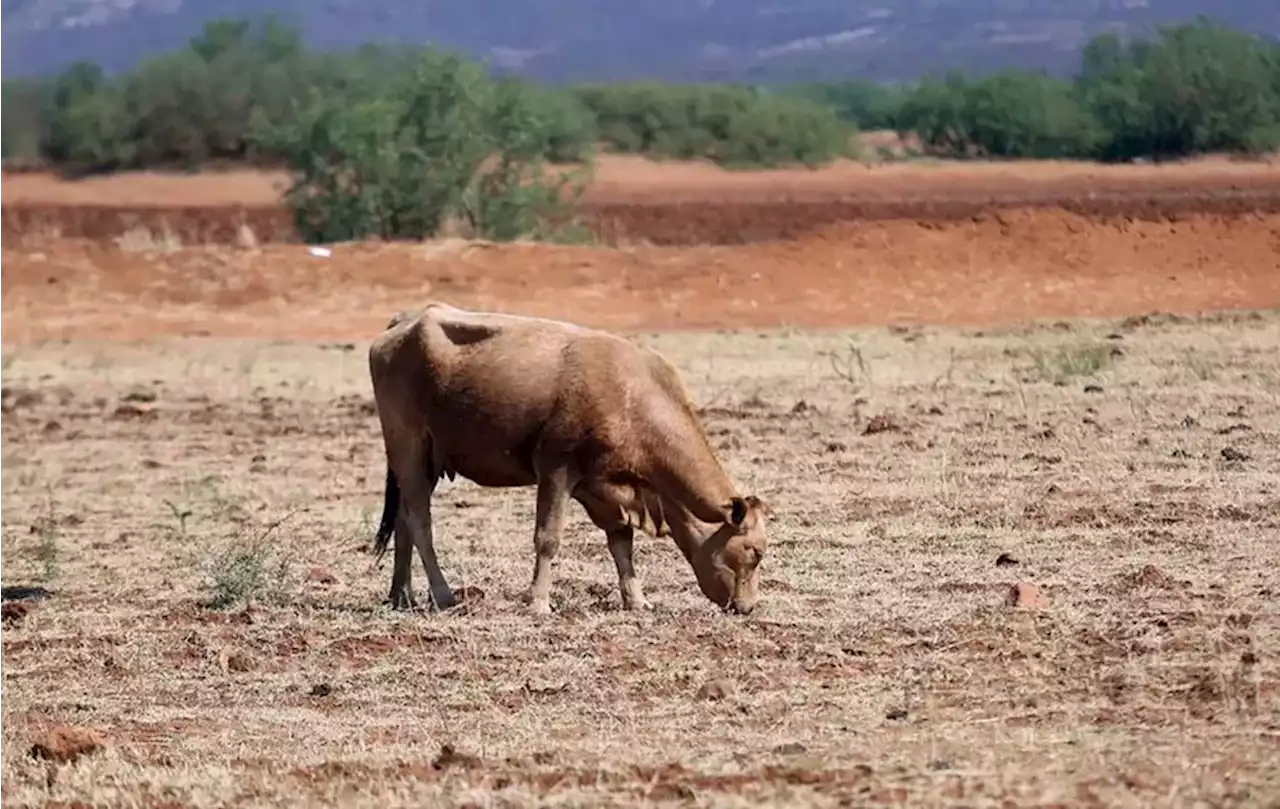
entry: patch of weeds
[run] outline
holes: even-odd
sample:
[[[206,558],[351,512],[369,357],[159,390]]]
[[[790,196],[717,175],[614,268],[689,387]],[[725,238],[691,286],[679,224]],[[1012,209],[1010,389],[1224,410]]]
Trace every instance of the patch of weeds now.
[[[1190,377],[1200,382],[1207,382],[1216,381],[1221,368],[1208,358],[1199,355],[1193,352],[1188,352],[1182,356],[1181,362]]]
[[[38,541],[35,556],[41,567],[41,581],[47,583],[51,581],[57,576],[59,567],[59,557],[57,520],[50,505],[49,513],[46,518],[38,520],[35,527]]]
[[[834,374],[848,384],[854,393],[858,392],[872,385],[872,377],[869,365],[864,356],[860,346],[854,343],[850,343],[841,350],[819,351],[817,356],[822,356],[827,359]]]
[[[223,609],[252,600],[281,603],[288,600],[292,584],[289,559],[262,540],[237,542],[211,557],[206,563],[205,568],[210,594],[206,606],[215,609]]]
[[[180,538],[186,538],[186,532],[187,520],[194,514],[189,508],[181,507],[166,499],[162,501],[170,510],[177,525],[176,535]]]
[[[1031,371],[1036,378],[1057,385],[1063,385],[1071,379],[1093,377],[1110,368],[1113,362],[1112,347],[1104,345],[1089,345],[1061,348],[1054,350],[1034,350],[1029,353],[1032,363]]]
[[[215,609],[225,609],[236,604],[254,600],[279,604],[287,601],[291,594],[293,582],[289,557],[267,540],[273,530],[285,521],[287,516],[269,526],[255,538],[233,542],[230,546],[211,556],[205,563],[206,585],[211,594],[205,606]]]

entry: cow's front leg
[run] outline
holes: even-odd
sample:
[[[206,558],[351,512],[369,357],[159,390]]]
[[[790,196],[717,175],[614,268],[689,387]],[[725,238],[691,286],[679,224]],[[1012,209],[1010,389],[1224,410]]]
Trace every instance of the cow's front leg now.
[[[547,615],[551,613],[550,600],[553,562],[557,552],[565,523],[573,485],[568,468],[563,465],[540,473],[538,479],[534,538],[535,562],[530,592],[530,612],[535,615]]]
[[[607,531],[608,548],[616,566],[621,594],[624,607],[629,610],[649,610],[653,608],[651,603],[644,596],[640,583],[635,574],[633,553],[634,541],[634,528],[628,525]]]

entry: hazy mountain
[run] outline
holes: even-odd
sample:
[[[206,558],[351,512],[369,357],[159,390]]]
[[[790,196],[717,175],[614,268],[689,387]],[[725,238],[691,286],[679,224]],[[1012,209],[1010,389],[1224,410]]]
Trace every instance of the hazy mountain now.
[[[1280,0],[642,0],[381,0],[3,0],[3,72],[6,77],[52,72],[76,60],[92,60],[113,71],[127,68],[144,56],[183,45],[206,20],[276,13],[303,30],[306,41],[315,48],[348,48],[372,41],[435,43],[489,59],[497,67],[551,80],[606,80],[629,78],[761,80],[841,77],[902,78],[950,67],[981,70],[1004,66],[1041,67],[1058,73],[1073,70],[1080,46],[1097,32],[1147,33],[1160,23],[1188,21],[1199,13],[1269,37],[1280,37]]]

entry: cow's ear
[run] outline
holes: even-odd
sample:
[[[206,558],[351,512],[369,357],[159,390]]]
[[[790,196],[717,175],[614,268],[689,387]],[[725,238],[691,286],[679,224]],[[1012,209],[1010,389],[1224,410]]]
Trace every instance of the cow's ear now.
[[[749,505],[747,500],[741,497],[733,497],[728,504],[728,521],[734,528],[741,528],[745,522],[748,514]]]
[[[744,498],[745,502],[750,508],[767,517],[773,516],[773,510],[767,503],[755,495],[749,495]]]

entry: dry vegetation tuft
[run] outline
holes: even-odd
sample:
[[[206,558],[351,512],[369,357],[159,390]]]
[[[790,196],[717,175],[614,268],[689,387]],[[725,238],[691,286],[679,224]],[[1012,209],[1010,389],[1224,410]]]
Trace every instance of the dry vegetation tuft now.
[[[1089,323],[982,334],[925,329],[818,334],[801,331],[649,337],[680,364],[730,473],[776,508],[760,611],[745,620],[719,615],[698,593],[673,545],[647,539],[636,550],[654,615],[622,612],[604,540],[578,513],[562,550],[551,619],[528,618],[518,600],[531,572],[532,493],[444,484],[435,508],[440,556],[452,583],[467,587],[466,609],[443,615],[392,615],[381,604],[391,573],[365,553],[381,503],[383,456],[362,352],[312,344],[195,339],[140,346],[62,343],[6,349],[3,406],[3,796],[6,806],[81,801],[102,805],[577,805],[913,804],[1117,806],[1272,806],[1280,792],[1280,578],[1280,316],[1270,313],[1174,322]],[[94,741],[94,753],[64,764],[31,756],[32,745],[64,725]],[[1034,585],[1038,607],[1008,606],[1011,586]]]

